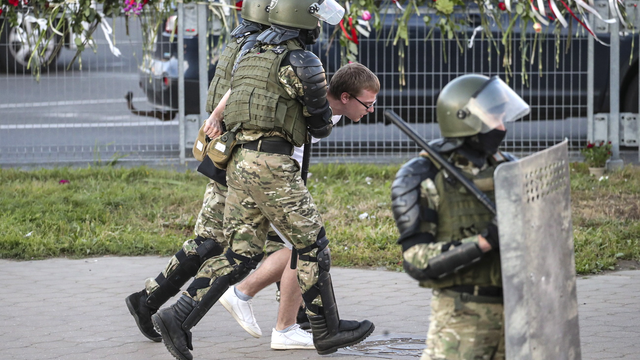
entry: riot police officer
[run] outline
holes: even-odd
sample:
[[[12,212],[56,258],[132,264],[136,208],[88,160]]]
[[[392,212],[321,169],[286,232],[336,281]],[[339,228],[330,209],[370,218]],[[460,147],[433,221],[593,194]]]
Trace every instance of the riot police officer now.
[[[196,274],[202,263],[210,258],[221,254],[228,246],[222,231],[224,209],[226,194],[226,172],[211,165],[208,175],[211,179],[204,194],[203,205],[196,221],[195,230],[196,238],[185,241],[181,249],[172,257],[164,270],[155,278],[147,279],[144,289],[127,297],[125,302],[139,329],[143,335],[153,341],[160,342],[163,338],[154,330],[151,317],[166,301],[178,293],[183,285]],[[207,111],[212,112],[214,106],[218,103],[229,88],[232,67],[239,54],[252,48],[259,34],[270,26],[267,9],[271,0],[248,0],[243,3],[241,11],[243,22],[231,32],[232,40],[227,44],[218,61],[215,73],[208,90]]]
[[[230,286],[243,279],[260,260],[265,236],[271,223],[293,244],[299,256],[297,273],[318,353],[329,354],[340,348],[360,342],[375,329],[370,321],[346,321],[339,318],[330,275],[331,255],[321,217],[300,175],[300,164],[291,157],[295,147],[310,142],[310,137],[323,138],[330,134],[333,126],[331,109],[328,102],[325,72],[319,58],[303,48],[316,41],[320,31],[320,20],[335,25],[343,17],[344,9],[333,0],[279,0],[271,2],[268,21],[273,25],[258,37],[258,43],[238,61],[234,67],[229,97],[224,112],[226,129],[236,129],[238,145],[231,154],[227,170],[228,194],[224,217],[226,238],[231,246],[225,254],[214,258],[201,268],[194,281],[176,304],[153,315],[153,320],[170,352],[179,359],[192,359],[191,329]]]
[[[426,154],[422,154],[399,169],[392,187],[393,214],[401,236],[397,241],[402,247],[404,269],[410,276],[419,281],[421,286],[433,289],[430,324],[427,336],[427,346],[421,359],[445,359],[452,360],[475,359],[504,359],[504,323],[498,229],[493,214],[468,190],[448,172]],[[442,89],[436,104],[437,119],[443,138],[429,144],[491,200],[494,194],[493,171],[502,162],[514,160],[512,156],[498,150],[506,134],[505,124],[527,114],[530,107],[499,78],[472,74],[457,77]]]

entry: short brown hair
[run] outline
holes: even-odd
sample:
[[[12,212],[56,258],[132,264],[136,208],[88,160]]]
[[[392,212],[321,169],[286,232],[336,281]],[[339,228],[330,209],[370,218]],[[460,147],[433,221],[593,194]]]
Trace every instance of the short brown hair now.
[[[357,96],[364,90],[367,90],[377,94],[380,90],[380,84],[376,75],[365,66],[359,63],[350,63],[343,66],[331,77],[329,85],[329,93],[336,98],[339,98],[341,94],[345,92]]]

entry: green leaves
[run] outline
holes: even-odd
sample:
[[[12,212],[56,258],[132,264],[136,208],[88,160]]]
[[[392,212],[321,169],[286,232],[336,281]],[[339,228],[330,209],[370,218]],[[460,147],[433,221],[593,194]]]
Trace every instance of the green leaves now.
[[[450,0],[437,0],[435,3],[434,8],[438,11],[445,15],[449,15],[453,13],[454,7],[454,2]]]

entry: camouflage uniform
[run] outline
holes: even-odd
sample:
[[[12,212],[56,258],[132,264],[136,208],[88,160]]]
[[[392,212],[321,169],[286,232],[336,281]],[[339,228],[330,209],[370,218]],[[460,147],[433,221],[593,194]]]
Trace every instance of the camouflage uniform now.
[[[269,221],[297,248],[303,248],[314,243],[323,225],[321,217],[301,178],[299,164],[289,156],[256,152],[251,150],[238,149],[231,162],[228,178],[230,188],[228,206],[225,211],[225,234],[232,243],[235,252],[237,248],[250,253],[253,246],[260,246],[258,239],[264,238],[263,234],[267,229]],[[317,264],[307,261],[299,261],[298,266],[298,278],[303,293],[317,281]]]
[[[512,155],[498,151],[507,133],[505,125],[529,113],[529,105],[497,76],[491,78],[478,74],[466,74],[453,80],[442,88],[436,104],[437,121],[443,138],[430,142],[430,154],[408,161],[398,172],[392,186],[393,215],[400,234],[398,241],[403,250],[403,266],[406,272],[423,286],[433,288],[431,320],[425,349],[422,359],[472,359],[501,360],[505,358],[504,315],[500,246],[501,240],[496,217],[494,177],[495,170],[503,162],[516,160]],[[454,165],[448,170],[441,168],[446,164]],[[441,159],[432,159],[436,152],[440,154]]]
[[[324,67],[316,55],[303,49],[316,41],[320,30],[319,19],[337,25],[345,10],[333,0],[326,0],[320,4],[307,0],[281,0],[270,3],[269,22],[273,25],[261,34],[256,45],[234,64],[230,95],[224,109],[225,127],[234,131],[238,146],[230,150],[227,171],[228,191],[224,217],[224,232],[230,246],[226,253],[207,260],[186,292],[175,304],[154,314],[152,319],[168,350],[180,360],[192,360],[192,329],[229,288],[247,276],[263,257],[264,240],[270,223],[294,246],[298,255],[298,278],[316,349],[319,354],[330,354],[343,347],[358,343],[371,334],[376,327],[369,321],[344,320],[339,317],[330,275],[331,259],[329,245],[321,218],[301,177],[299,163],[292,158],[294,147],[309,143],[310,137],[323,138],[329,136],[333,127]],[[300,85],[286,83],[297,75]]]
[[[224,249],[228,248],[228,243],[225,239],[222,229],[227,188],[226,184],[219,182],[226,177],[224,170],[215,169],[217,180],[212,180],[207,184],[202,207],[197,218],[195,228],[195,235],[207,239],[213,239]],[[240,37],[230,42],[221,55],[213,78],[209,87],[207,101],[207,111],[212,112],[215,104],[219,102],[229,88],[231,75],[234,62],[246,52],[246,48],[251,44],[255,43],[256,34]],[[191,238],[183,243],[182,251],[187,257],[197,255],[196,249],[199,245]],[[167,279],[178,267],[180,262],[177,256],[173,256],[161,274]],[[284,248],[284,244],[280,241],[266,240],[265,253],[270,254]],[[148,278],[145,282],[145,288],[149,295],[159,288],[156,278]],[[276,240],[277,236],[273,230],[269,235]]]
[[[180,251],[170,259],[167,265],[158,278],[148,278],[145,282],[145,290],[149,296],[160,288],[158,281],[164,281],[179,270],[181,259],[188,258],[197,258],[198,254],[197,249],[202,239],[213,239],[223,250],[229,247],[223,233],[223,220],[227,189],[225,178],[226,178],[226,171],[215,168],[214,176],[207,185],[204,195],[203,204],[197,218],[194,231],[198,239],[190,239],[184,242]],[[257,26],[245,21],[237,30],[249,25],[239,35],[228,43],[218,60],[215,73],[208,90],[206,107],[208,112],[212,112],[215,106],[222,98],[230,86],[230,81],[234,63],[249,49],[253,46],[259,33]],[[281,240],[266,240],[265,253],[270,254],[285,247]],[[276,233],[272,230],[269,234],[271,239],[277,239]],[[191,274],[195,274],[199,269],[195,268]],[[184,276],[179,276],[185,281]]]
[[[260,152],[239,148],[234,150],[234,154],[228,165],[227,179],[229,190],[224,217],[224,234],[234,252],[243,256],[252,257],[265,248],[270,249],[273,245],[265,242],[270,222],[296,247],[305,247],[315,242],[318,234],[323,225],[321,217],[310,195],[301,178],[299,162],[291,156]],[[195,278],[213,279],[227,274],[232,270],[226,256],[218,256],[205,261]],[[303,95],[303,87],[291,66],[283,66],[279,72],[279,81],[292,98]],[[298,261],[299,281],[303,292],[317,281],[317,263],[306,261]],[[236,137],[239,143],[249,142],[265,137],[283,137],[277,131],[241,130]],[[193,300],[200,301],[209,288],[198,288]],[[322,306],[319,298],[313,303]],[[309,256],[315,256],[316,249]],[[276,201],[276,199],[286,199],[286,201]],[[267,45],[270,49],[275,46]]]
[[[429,330],[427,336],[427,346],[420,360],[434,360],[438,359],[457,360],[480,359],[485,360],[501,360],[505,358],[504,341],[503,304],[480,303],[462,300],[459,294],[449,293],[445,290],[434,290],[431,305],[431,313]]]
[[[203,238],[214,239],[223,249],[228,247],[222,230],[224,210],[226,198],[227,187],[211,179],[206,187],[203,204],[197,218],[194,231],[195,235]],[[178,257],[175,254],[169,261],[162,273],[166,279],[177,269],[180,264]],[[186,256],[197,256],[196,248],[199,246],[193,239],[189,239],[183,243],[182,250]],[[160,287],[155,278],[148,278],[145,282],[145,288],[148,294],[151,294]]]
[[[465,269],[439,279],[422,280],[420,286],[433,288],[430,323],[426,341],[427,345],[421,360],[466,360],[470,359],[499,360],[504,359],[504,320],[502,297],[476,296],[449,290],[452,286],[463,285],[470,285],[476,288],[486,286],[501,287],[500,265],[499,252],[490,252],[478,262]],[[478,201],[459,184],[452,184],[445,180],[444,171],[434,169],[420,185],[420,205],[423,209],[432,209],[439,215],[436,222],[423,221],[420,226],[421,231],[432,235],[437,241],[415,245],[404,251],[403,256],[405,263],[419,269],[426,269],[429,260],[464,243],[477,242],[479,230],[475,226],[459,227],[458,230],[444,236],[440,233],[441,227],[451,219],[453,214],[475,218],[475,223],[478,224],[491,219],[491,214],[480,206]],[[491,198],[493,197],[493,173],[498,161],[479,169],[460,155],[454,154],[451,160],[477,187]],[[462,195],[451,197],[452,192]]]

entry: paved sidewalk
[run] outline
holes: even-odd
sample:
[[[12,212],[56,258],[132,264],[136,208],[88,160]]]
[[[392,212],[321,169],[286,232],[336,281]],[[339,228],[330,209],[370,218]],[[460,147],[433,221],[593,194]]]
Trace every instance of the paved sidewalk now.
[[[103,257],[79,260],[59,259],[20,262],[0,260],[0,360],[65,359],[121,359],[126,360],[173,359],[162,343],[151,342],[140,334],[124,303],[125,296],[143,288],[144,278],[156,276],[165,265],[169,258],[151,257]],[[320,356],[313,350],[277,351],[270,349],[270,333],[276,319],[275,285],[266,289],[253,300],[256,317],[263,331],[263,338],[256,339],[247,334],[220,305],[216,305],[194,330],[194,359],[201,359],[410,359],[419,358],[428,326],[430,291],[420,288],[406,274],[386,271],[333,268],[332,272],[340,314],[346,319],[369,319],[377,325],[374,333],[363,343],[327,356]],[[603,275],[578,278],[578,290],[582,359],[640,359],[640,271],[622,271]]]

